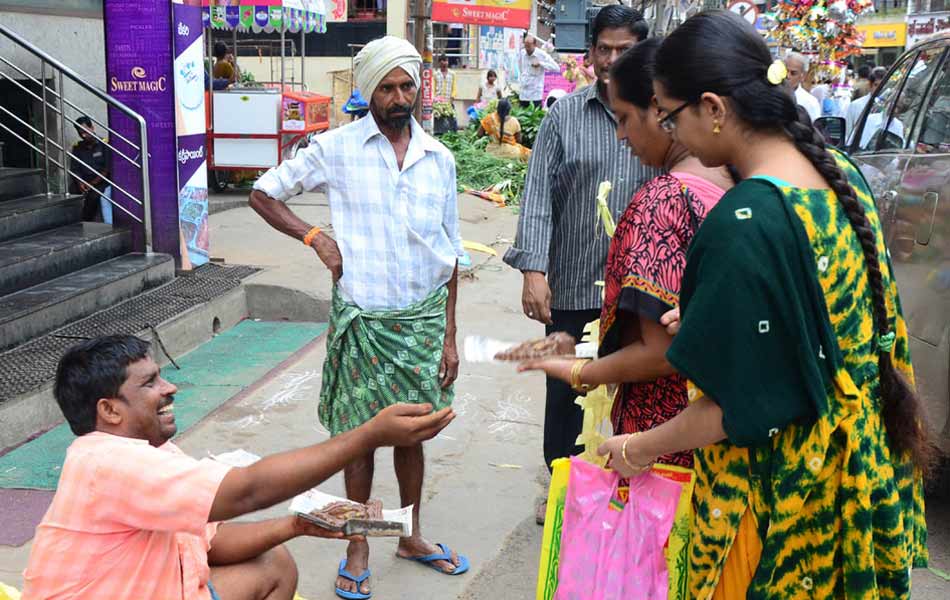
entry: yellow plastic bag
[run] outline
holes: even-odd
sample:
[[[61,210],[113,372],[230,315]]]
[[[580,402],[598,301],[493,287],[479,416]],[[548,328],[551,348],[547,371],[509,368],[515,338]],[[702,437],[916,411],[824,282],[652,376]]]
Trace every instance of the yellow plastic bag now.
[[[672,465],[658,464],[653,467],[654,473],[682,484],[682,490],[673,525],[665,550],[670,582],[668,600],[689,600],[688,581],[688,566],[693,510],[691,501],[695,477],[694,472],[690,469]]]
[[[570,469],[570,458],[560,458],[552,462],[553,470],[547,503],[537,586],[536,600],[551,600],[554,596],[557,586],[557,578],[564,509]]]
[[[10,586],[0,583],[0,600],[20,600],[21,596],[20,592],[16,589]]]

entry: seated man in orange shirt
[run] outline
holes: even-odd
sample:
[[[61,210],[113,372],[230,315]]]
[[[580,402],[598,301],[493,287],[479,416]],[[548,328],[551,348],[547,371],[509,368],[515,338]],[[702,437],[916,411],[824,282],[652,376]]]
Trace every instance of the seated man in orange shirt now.
[[[232,468],[208,459],[194,460],[168,441],[177,431],[173,409],[175,386],[162,378],[158,366],[148,354],[149,343],[132,336],[112,336],[86,341],[68,350],[58,365],[54,395],[77,438],[68,449],[56,494],[37,531],[25,575],[24,600],[77,598],[155,600],[291,600],[296,592],[296,564],[281,543],[298,536],[343,537],[293,516],[254,523],[224,523],[229,519],[275,505],[315,486],[377,446],[410,446],[434,437],[455,417],[449,407],[432,415],[430,405],[392,405],[361,427],[319,444],[266,457],[249,467]]]

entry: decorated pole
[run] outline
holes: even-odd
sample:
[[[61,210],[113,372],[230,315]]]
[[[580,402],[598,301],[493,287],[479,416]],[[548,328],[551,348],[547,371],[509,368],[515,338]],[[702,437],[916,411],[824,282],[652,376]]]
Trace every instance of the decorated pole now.
[[[847,57],[860,54],[864,36],[857,30],[856,21],[860,15],[874,10],[872,0],[780,0],[773,11],[764,16],[769,25],[774,25],[775,37],[781,45],[818,58],[817,65],[819,73],[831,78],[842,76]]]

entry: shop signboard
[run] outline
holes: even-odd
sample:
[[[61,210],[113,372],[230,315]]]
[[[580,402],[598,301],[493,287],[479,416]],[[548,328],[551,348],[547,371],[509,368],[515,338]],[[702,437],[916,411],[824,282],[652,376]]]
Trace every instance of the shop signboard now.
[[[109,94],[141,115],[147,123],[149,158],[149,179],[151,194],[151,213],[154,251],[180,257],[180,241],[178,218],[175,115],[171,4],[170,0],[145,0],[138,2],[119,0],[105,0],[103,10],[105,41],[107,87]],[[110,136],[110,143],[126,156],[138,158],[139,152],[120,137],[137,142],[139,138],[138,124],[122,112],[109,108],[109,126],[117,133]],[[125,160],[113,159],[114,180],[118,187],[136,194],[141,190],[139,171]],[[114,210],[114,218],[117,225],[131,227],[134,247],[144,249],[143,229],[122,210]],[[143,215],[143,208],[126,195],[114,190],[112,199],[138,218]]]
[[[944,12],[940,13],[932,13],[926,14],[910,15],[907,20],[907,46],[911,46],[937,33],[950,31],[950,12]]]
[[[481,25],[492,25],[523,29],[529,29],[531,22],[531,0],[432,0],[432,20],[438,22]]]
[[[882,23],[860,24],[856,27],[859,33],[863,34],[864,40],[862,46],[865,48],[903,48],[907,40],[907,25],[902,21],[898,22]]]
[[[154,251],[173,255],[185,269],[206,262],[208,253],[207,206],[207,183],[205,161],[204,60],[202,38],[201,0],[105,0],[103,6],[108,92],[143,117],[147,125],[152,230]],[[109,125],[118,135],[112,134],[109,142],[126,156],[139,159],[139,151],[123,140],[139,141],[138,124],[123,113],[110,108]],[[142,187],[138,168],[126,161],[113,158],[113,176],[118,187],[137,194]],[[115,210],[115,224],[131,227],[135,248],[144,248],[143,228],[123,211]],[[130,197],[114,190],[112,199],[138,218],[143,215],[143,208]]]
[[[207,263],[209,258],[208,189],[207,183],[206,128],[204,81],[204,53],[201,0],[172,0],[173,29],[176,156],[178,192],[179,226],[181,238],[181,265],[186,269]]]

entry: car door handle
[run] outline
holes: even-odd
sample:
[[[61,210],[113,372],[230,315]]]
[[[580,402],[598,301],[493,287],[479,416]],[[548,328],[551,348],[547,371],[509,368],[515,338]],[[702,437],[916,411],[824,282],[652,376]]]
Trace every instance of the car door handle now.
[[[923,200],[922,204],[925,216],[923,220],[918,226],[915,241],[921,245],[926,245],[930,242],[935,224],[935,220],[939,196],[937,192],[927,192],[923,194]]]

